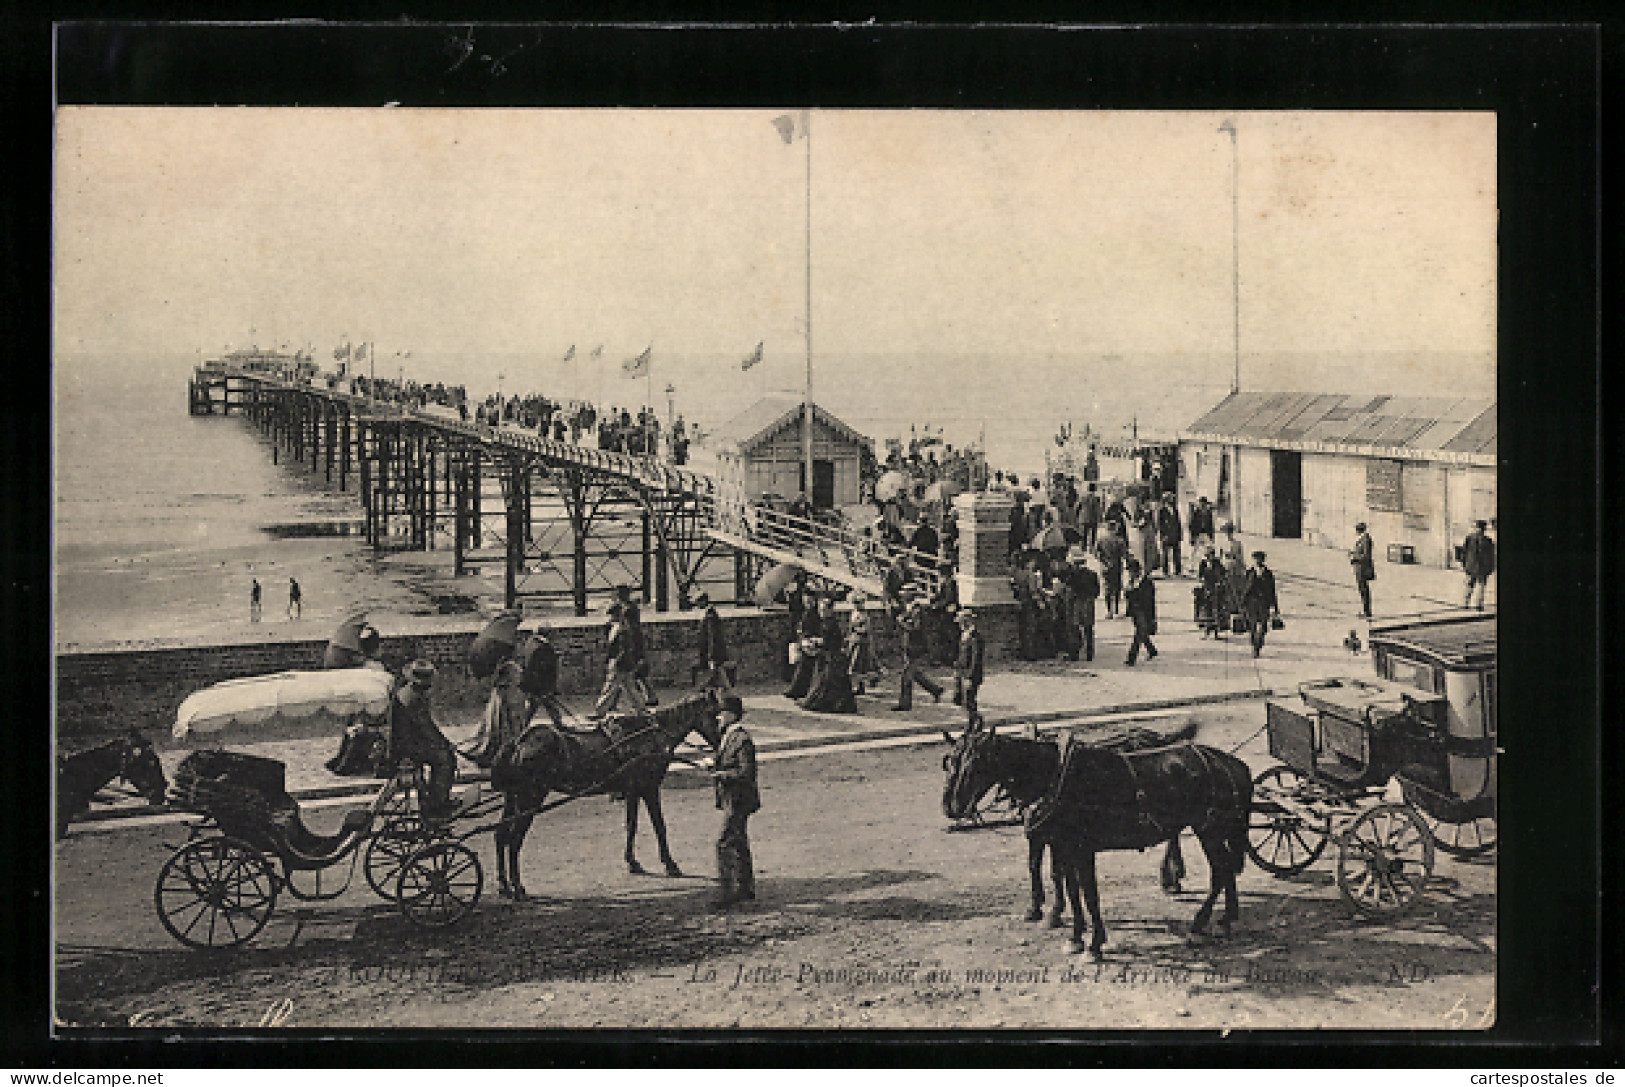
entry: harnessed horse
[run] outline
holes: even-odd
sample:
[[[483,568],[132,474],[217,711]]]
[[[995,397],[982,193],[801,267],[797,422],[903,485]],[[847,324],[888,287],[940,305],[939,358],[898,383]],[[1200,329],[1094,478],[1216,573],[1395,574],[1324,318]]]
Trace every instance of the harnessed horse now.
[[[498,754],[492,769],[492,787],[504,795],[503,816],[495,832],[499,894],[524,900],[519,860],[523,842],[548,793],[561,792],[571,797],[616,794],[624,795],[626,806],[625,862],[632,874],[644,873],[634,854],[639,804],[647,808],[667,876],[683,875],[669,850],[659,791],[678,744],[697,731],[713,749],[720,743],[719,700],[710,690],[643,715],[615,718],[593,730],[562,729],[550,723],[535,723]]]
[[[114,778],[121,778],[128,782],[154,806],[165,803],[168,783],[156,753],[149,741],[132,728],[125,734],[83,751],[58,756],[57,773],[57,809],[56,834],[60,840],[72,819],[87,810],[93,796]]]
[[[1051,923],[1059,923],[1062,889],[1073,913],[1072,949],[1082,951],[1085,925],[1080,890],[1095,931],[1088,950],[1098,959],[1106,939],[1096,879],[1096,852],[1143,848],[1174,840],[1187,825],[1196,833],[1210,864],[1210,891],[1192,923],[1193,935],[1205,932],[1221,890],[1226,896],[1220,931],[1226,934],[1239,914],[1236,880],[1246,857],[1247,820],[1253,786],[1245,763],[1213,748],[1187,743],[1131,753],[1072,742],[1065,755],[1051,743],[999,735],[991,728],[972,728],[959,738],[944,763],[947,774],[942,803],[948,818],[963,818],[995,784],[1002,785],[1021,806],[1035,805],[1027,824],[1033,903],[1028,919],[1039,918],[1043,899],[1040,868],[1043,848],[1050,847],[1058,901]]]

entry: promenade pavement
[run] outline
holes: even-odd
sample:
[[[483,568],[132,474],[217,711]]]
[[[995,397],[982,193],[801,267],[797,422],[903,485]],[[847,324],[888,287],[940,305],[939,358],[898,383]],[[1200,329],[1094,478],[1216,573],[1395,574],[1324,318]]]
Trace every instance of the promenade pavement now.
[[[1129,668],[1124,660],[1131,633],[1127,619],[1101,619],[1097,625],[1097,650],[1094,662],[1011,662],[988,674],[979,698],[984,717],[995,723],[1059,726],[1100,715],[1142,712],[1292,691],[1299,682],[1334,675],[1370,675],[1371,663],[1365,644],[1367,635],[1345,553],[1287,541],[1243,537],[1248,550],[1265,549],[1276,575],[1285,629],[1271,634],[1262,656],[1254,660],[1246,637],[1203,638],[1194,626],[1190,576],[1156,578],[1160,656]],[[748,725],[762,753],[962,728],[967,717],[945,694],[940,705],[918,690],[911,711],[892,712],[898,688],[895,671],[877,689],[859,698],[857,714],[839,715],[806,712],[782,696],[780,684],[742,688]],[[336,735],[309,736],[227,745],[285,762],[290,793],[308,799],[375,791],[377,781],[332,776],[323,764],[337,749]],[[1373,601],[1377,619],[1455,610],[1464,581],[1459,571],[1379,563]],[[456,743],[467,743],[478,727],[474,713],[440,718],[445,733]],[[93,808],[92,818],[148,811],[139,800]],[[167,747],[159,753],[170,774],[189,748]],[[1361,638],[1362,652],[1354,654],[1342,645],[1351,629]],[[697,762],[708,756],[702,747],[688,746],[678,753]],[[952,691],[951,669],[926,669]],[[570,706],[583,716],[591,704],[583,697]],[[679,689],[659,692],[668,700],[687,693]],[[465,782],[485,775],[465,772]]]

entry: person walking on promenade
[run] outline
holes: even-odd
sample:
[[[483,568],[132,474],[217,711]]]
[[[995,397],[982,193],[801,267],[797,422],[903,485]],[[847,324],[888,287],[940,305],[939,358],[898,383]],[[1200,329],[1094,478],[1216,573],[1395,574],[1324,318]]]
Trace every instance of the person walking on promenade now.
[[[1081,543],[1086,551],[1092,549],[1097,541],[1098,529],[1103,510],[1101,499],[1095,483],[1091,482],[1086,485],[1086,491],[1080,499],[1077,512],[1077,525],[1082,537]]]
[[[846,655],[848,674],[853,685],[855,694],[864,694],[866,686],[872,682],[878,682],[881,672],[872,646],[870,622],[868,616],[865,597],[857,596],[852,599],[852,611],[847,634],[843,646],[843,651]]]
[[[1243,614],[1242,600],[1246,589],[1247,573],[1245,550],[1240,540],[1236,537],[1234,523],[1226,522],[1222,528],[1227,540],[1220,554],[1226,573],[1225,581],[1227,594],[1226,609],[1232,616]]]
[[[978,701],[979,689],[984,679],[985,641],[976,626],[976,617],[973,610],[961,609],[957,617],[961,631],[955,668],[955,686],[954,703],[965,707],[969,725],[974,728],[981,720]]]
[[[1349,558],[1360,599],[1363,618],[1372,619],[1371,591],[1368,583],[1375,578],[1373,553],[1374,545],[1365,523],[1361,522],[1354,526],[1356,534],[1355,542],[1349,553]]]
[[[1147,653],[1147,660],[1154,660],[1159,653],[1150,639],[1157,631],[1154,582],[1138,561],[1130,557],[1127,563],[1128,585],[1124,594],[1125,608],[1133,624],[1133,637],[1125,664],[1135,666],[1139,650],[1143,646]]]
[[[1475,587],[1478,594],[1477,610],[1483,611],[1487,581],[1496,569],[1496,543],[1486,534],[1487,520],[1476,520],[1474,531],[1465,538],[1462,550],[1462,560],[1466,578],[1466,589],[1464,607],[1472,607]]]
[[[754,871],[748,836],[748,818],[761,808],[755,747],[751,736],[740,724],[744,712],[742,701],[736,696],[725,696],[720,717],[723,734],[713,765],[716,806],[725,814],[716,846],[720,892],[714,904],[719,909],[755,899]]]
[[[1199,583],[1196,589],[1196,620],[1204,638],[1211,634],[1216,638],[1228,632],[1230,620],[1229,595],[1226,583],[1226,572],[1212,545],[1206,544],[1197,572]]]
[[[302,617],[302,591],[300,585],[294,577],[290,576],[289,581],[287,615],[288,619],[294,620]]]
[[[390,749],[393,758],[429,768],[429,773],[423,789],[422,806],[425,819],[442,820],[450,816],[451,804],[450,796],[456,768],[454,748],[435,723],[430,708],[430,691],[435,673],[434,664],[419,658],[408,667],[401,683],[395,688]]]
[[[940,702],[943,688],[922,671],[919,663],[925,659],[928,649],[925,627],[925,610],[922,602],[912,598],[899,621],[903,636],[903,657],[898,704],[892,710],[903,713],[912,709],[913,689],[916,682],[933,697],[934,702]]]
[[[1069,574],[1077,603],[1078,642],[1084,661],[1093,661],[1095,652],[1095,630],[1096,602],[1100,595],[1101,587],[1100,579],[1089,563],[1087,554],[1080,550],[1074,553],[1073,561],[1069,565]]]
[[[1156,512],[1157,525],[1164,556],[1164,569],[1171,567],[1174,576],[1183,576],[1181,550],[1183,530],[1174,494],[1170,493],[1165,495],[1161,506]]]
[[[614,710],[624,695],[634,713],[641,713],[645,707],[636,675],[638,661],[633,636],[624,618],[624,610],[620,602],[610,604],[608,611],[611,622],[608,639],[608,658],[605,683],[592,715],[592,719],[600,719]]]
[[[1246,585],[1242,597],[1242,610],[1248,624],[1254,658],[1259,657],[1272,621],[1280,617],[1275,582],[1272,572],[1265,565],[1266,555],[1264,551],[1255,551],[1251,554],[1255,565],[1246,571]]]
[[[701,592],[695,599],[695,604],[703,609],[700,625],[699,663],[695,673],[701,678],[699,685],[704,689],[717,688],[728,694],[733,694],[733,683],[729,672],[731,663],[723,625],[716,607],[712,603],[707,593]]]
[[[813,595],[809,599],[796,634],[797,660],[790,684],[784,693],[785,697],[798,702],[807,696],[813,685],[825,639],[822,599]]]
[[[260,622],[262,615],[262,586],[255,577],[252,581],[250,593],[250,622]]]
[[[804,709],[815,712],[832,713],[855,713],[857,708],[847,669],[847,658],[838,642],[839,625],[834,613],[834,600],[827,596],[820,599],[818,612],[819,622],[823,633],[819,639],[820,647],[808,693],[798,704]]]
[[[1128,554],[1127,545],[1120,532],[1117,522],[1109,520],[1103,523],[1103,534],[1096,548],[1096,553],[1102,565],[1103,592],[1107,618],[1113,618],[1119,614],[1119,601],[1122,588],[1122,574]]]
[[[650,669],[645,630],[641,623],[641,612],[637,602],[633,599],[631,585],[622,584],[616,587],[617,599],[623,609],[622,618],[629,635],[636,664],[634,678],[642,703],[648,707],[658,706],[659,700],[650,683]]]
[[[1213,507],[1206,496],[1201,496],[1196,504],[1191,508],[1188,525],[1192,556],[1200,554],[1203,547],[1213,545],[1216,539]]]

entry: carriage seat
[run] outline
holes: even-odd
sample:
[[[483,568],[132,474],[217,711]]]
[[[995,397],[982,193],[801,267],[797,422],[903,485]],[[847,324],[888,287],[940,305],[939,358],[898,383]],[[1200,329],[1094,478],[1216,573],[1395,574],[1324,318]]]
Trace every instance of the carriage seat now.
[[[292,868],[321,867],[347,852],[355,841],[369,832],[372,820],[372,814],[366,810],[353,810],[346,812],[338,830],[329,835],[316,834],[304,824],[298,805],[294,802],[293,810],[277,822],[283,848],[278,850]]]

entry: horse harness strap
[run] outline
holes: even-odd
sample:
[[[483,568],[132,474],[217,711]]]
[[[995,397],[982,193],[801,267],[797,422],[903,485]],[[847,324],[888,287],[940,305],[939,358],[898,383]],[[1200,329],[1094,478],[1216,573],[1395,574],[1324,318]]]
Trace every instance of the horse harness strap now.
[[[1119,754],[1128,772],[1134,787],[1136,803],[1136,813],[1141,822],[1147,825],[1160,835],[1166,834],[1166,830],[1152,813],[1141,783],[1128,754],[1120,752]]]

